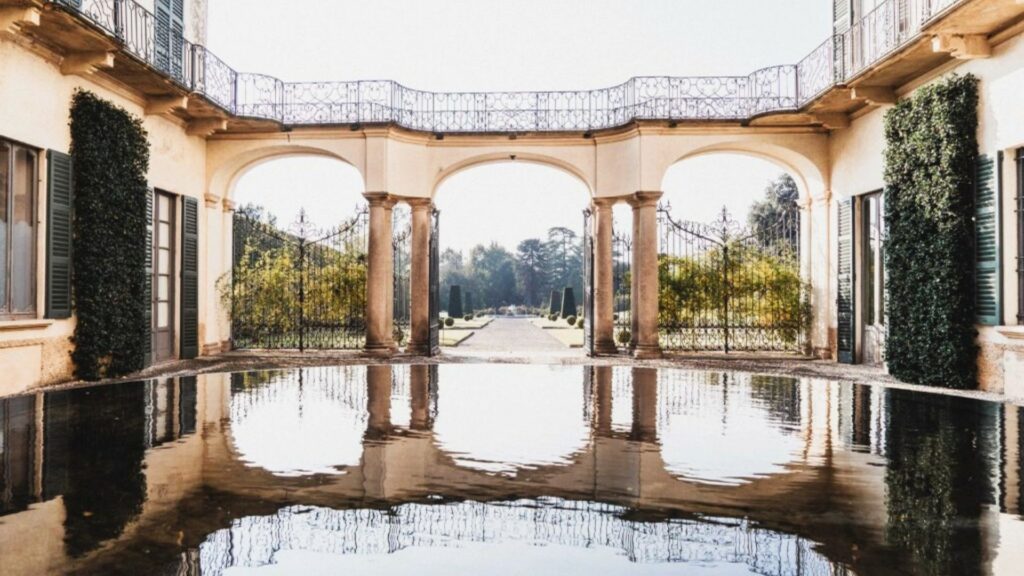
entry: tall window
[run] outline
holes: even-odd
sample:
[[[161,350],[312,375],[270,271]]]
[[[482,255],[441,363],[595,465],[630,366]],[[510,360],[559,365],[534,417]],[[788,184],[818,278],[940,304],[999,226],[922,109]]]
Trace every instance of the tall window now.
[[[0,319],[13,319],[34,316],[36,307],[35,285],[36,269],[36,255],[35,251],[36,225],[35,213],[37,170],[37,153],[33,150],[11,142],[0,140]]]
[[[864,307],[863,311],[864,325],[883,325],[885,305],[884,272],[884,197],[882,193],[874,193],[864,197],[862,202],[863,248]]]

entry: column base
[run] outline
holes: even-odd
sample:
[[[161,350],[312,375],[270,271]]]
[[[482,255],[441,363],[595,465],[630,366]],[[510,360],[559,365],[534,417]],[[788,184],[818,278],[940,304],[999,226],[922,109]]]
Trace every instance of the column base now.
[[[598,356],[605,356],[618,355],[619,351],[618,347],[612,341],[596,341],[594,348],[593,355]]]
[[[634,358],[642,360],[659,359],[663,357],[663,353],[659,345],[637,345],[633,351]]]
[[[397,345],[391,344],[374,344],[365,346],[363,350],[364,355],[376,357],[387,357],[392,356],[398,352],[398,348]]]
[[[406,347],[405,351],[407,355],[424,356],[428,356],[432,355],[432,350],[430,342],[421,343],[415,342],[411,342]]]

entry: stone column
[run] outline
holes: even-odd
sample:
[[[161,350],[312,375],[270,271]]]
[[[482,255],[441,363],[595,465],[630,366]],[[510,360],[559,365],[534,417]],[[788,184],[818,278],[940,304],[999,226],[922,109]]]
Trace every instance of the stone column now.
[[[429,271],[430,267],[430,249],[431,219],[433,204],[430,198],[405,199],[411,208],[412,224],[410,297],[411,307],[411,336],[406,351],[413,354],[428,356],[431,352],[429,303],[430,293]]]
[[[223,233],[221,260],[225,271],[230,271],[233,266],[233,249],[234,243],[233,230],[235,203],[226,197],[222,202],[222,220],[221,225]],[[232,346],[231,320],[231,309],[226,306],[220,306],[218,316],[220,340],[220,348],[221,352],[231,350]]]
[[[614,339],[614,300],[613,241],[612,236],[614,199],[606,198],[596,198],[592,203],[594,252],[593,303],[594,352],[598,355],[616,354],[617,350]]]
[[[199,272],[200,286],[199,326],[201,337],[201,355],[215,354],[221,351],[220,324],[220,316],[223,305],[218,288],[218,282],[225,272],[230,270],[231,262],[226,263],[221,262],[223,240],[222,235],[223,214],[221,208],[221,197],[206,193],[204,200],[203,222],[206,224],[200,232],[200,252],[203,256],[200,260]]]
[[[659,358],[661,354],[658,326],[658,303],[659,291],[658,268],[658,239],[657,206],[662,192],[636,192],[631,201],[634,216],[632,277],[633,276],[632,313],[634,351],[635,357],[642,359]]]
[[[396,200],[384,192],[369,192],[364,194],[369,204],[369,240],[368,255],[366,319],[366,335],[365,352],[374,355],[392,355],[397,349],[393,336],[393,295],[394,271],[392,239],[392,210]]]
[[[837,206],[832,200],[831,190],[823,190],[817,195],[812,196],[808,217],[807,244],[806,248],[809,272],[808,276],[811,286],[811,299],[813,315],[810,337],[811,353],[821,358],[835,358],[836,346],[836,287],[837,278],[832,267],[832,251],[838,249],[832,238],[833,222],[838,216]]]

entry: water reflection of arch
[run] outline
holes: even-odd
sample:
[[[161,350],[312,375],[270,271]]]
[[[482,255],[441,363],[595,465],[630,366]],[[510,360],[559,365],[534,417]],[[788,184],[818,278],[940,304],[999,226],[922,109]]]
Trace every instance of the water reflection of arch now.
[[[362,365],[336,368],[305,368],[294,371],[274,371],[232,374],[228,414],[231,422],[226,443],[230,451],[238,460],[252,466],[257,466],[273,474],[298,476],[321,473],[343,473],[346,467],[358,466],[362,452],[362,439],[368,424],[366,370]]]
[[[599,443],[603,455],[609,454],[608,440],[635,442],[611,448],[622,465],[639,466],[642,459],[647,477],[660,477],[658,484],[748,483],[816,465],[823,453],[823,435],[829,428],[814,419],[816,403],[825,422],[829,392],[814,393],[809,382],[796,387],[788,380],[677,371],[600,367],[582,369],[583,394],[571,391],[571,406],[556,406],[559,412],[575,415],[562,418],[583,432],[569,444],[540,454],[514,453],[522,459],[517,465],[500,471],[523,479],[562,480],[567,483],[592,471],[586,464],[596,462]],[[479,442],[501,441],[501,434],[517,434],[517,430],[499,426],[496,432],[474,426],[455,431],[464,436],[453,440],[443,415],[480,409],[479,403],[451,406],[438,417],[438,402],[445,402],[444,385],[438,385],[437,366],[392,367],[384,366],[308,369],[296,372],[234,376],[230,404],[230,452],[245,464],[259,466],[259,459],[245,443],[250,426],[263,435],[267,418],[249,421],[268,405],[284,404],[283,416],[302,418],[305,411],[332,404],[343,407],[349,426],[325,443],[321,435],[286,426],[278,438],[293,456],[296,446],[310,446],[314,451],[342,446],[346,449],[324,455],[312,466],[297,466],[298,474],[344,470],[366,464],[367,440],[387,440],[404,430],[424,432],[432,445],[417,447],[421,459],[445,474],[469,478],[479,475],[488,484],[489,462],[517,463],[513,457],[492,458],[461,449],[469,435]],[[691,463],[696,459],[690,439],[701,439],[693,427],[672,428],[673,417],[710,426],[710,432],[737,441],[747,441],[743,436],[721,434],[731,425],[729,409],[740,410],[734,417],[741,425],[764,424],[748,436],[776,451],[762,450],[758,453],[768,459],[759,466],[725,471],[678,466],[681,459]],[[522,407],[494,401],[524,423],[550,433],[551,421],[514,414],[538,402],[551,404],[551,398],[538,398],[515,391],[527,399]],[[722,417],[722,421],[700,422],[702,413]],[[286,467],[270,465],[262,467],[280,475]],[[720,452],[705,452],[713,460],[720,457]],[[283,420],[275,419],[273,425],[282,429]],[[396,419],[395,414],[403,410],[408,415]],[[464,370],[462,366],[448,366],[444,369]],[[300,433],[300,437],[289,437],[288,431]],[[465,393],[456,389],[449,397]]]
[[[762,575],[847,575],[845,566],[831,562],[814,549],[816,544],[806,539],[761,528],[748,521],[722,518],[684,519],[650,522],[629,517],[625,508],[611,504],[547,499],[522,503],[455,502],[442,504],[406,503],[383,510],[341,510],[303,506],[287,507],[272,515],[243,517],[232,522],[232,526],[213,533],[199,546],[198,564],[203,574],[219,575],[229,568],[262,566],[271,563],[283,549],[336,556],[390,554],[414,548],[459,546],[474,543],[526,543],[578,548],[605,548],[620,551],[629,563],[663,563],[742,564]]]

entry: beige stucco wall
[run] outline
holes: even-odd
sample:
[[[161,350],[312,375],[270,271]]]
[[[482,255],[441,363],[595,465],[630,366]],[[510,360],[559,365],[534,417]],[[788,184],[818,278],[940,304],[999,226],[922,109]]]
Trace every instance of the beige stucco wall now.
[[[1017,184],[1013,164],[1014,149],[1024,146],[1024,111],[1020,95],[1024,93],[1024,36],[1018,35],[994,47],[991,58],[954,62],[898,90],[900,98],[911,96],[917,89],[953,74],[973,74],[980,79],[979,152],[994,157],[998,151],[1004,151],[1002,202],[1002,221],[1003,324],[1016,325],[1017,310],[1015,197]],[[887,107],[879,107],[855,117],[849,129],[833,131],[829,143],[831,162],[831,179],[833,220],[838,200],[879,190],[884,186],[884,115]],[[982,389],[1024,397],[1024,341],[1005,336],[1018,329],[979,327],[979,368]],[[835,261],[837,247],[833,241],[829,248]],[[830,314],[832,330],[836,327],[834,309]],[[831,301],[835,299],[835,286],[833,278]]]
[[[161,116],[144,116],[145,101],[138,95],[111,81],[94,76],[63,75],[54,56],[37,48],[30,47],[5,34],[0,34],[0,77],[5,79],[0,85],[0,136],[40,149],[37,213],[37,315],[41,320],[45,310],[45,279],[46,149],[67,153],[70,145],[69,110],[71,98],[77,88],[87,89],[141,117],[151,144],[149,180],[152,186],[174,193],[202,198],[205,186],[206,146],[203,138],[187,136],[183,121]],[[37,322],[0,322],[0,372],[9,375],[16,369],[17,379],[4,379],[9,383],[0,389],[0,394],[19,392],[36,386],[71,379],[73,369],[69,355],[73,321]],[[200,319],[204,317],[203,292],[209,288],[201,281]],[[201,251],[205,250],[205,227],[201,219],[200,237]]]

